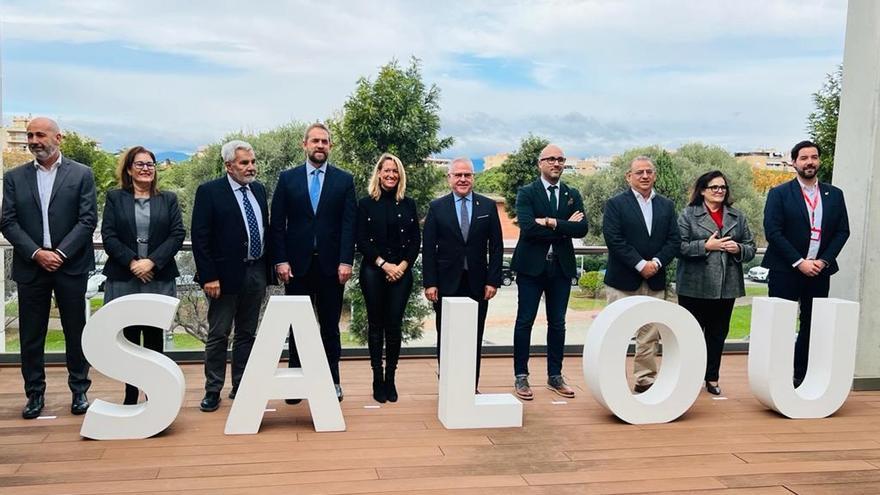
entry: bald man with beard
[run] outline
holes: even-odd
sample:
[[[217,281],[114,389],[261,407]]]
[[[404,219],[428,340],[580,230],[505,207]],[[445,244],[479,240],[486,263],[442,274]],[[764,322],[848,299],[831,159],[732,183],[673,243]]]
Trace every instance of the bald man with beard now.
[[[88,377],[89,365],[82,351],[81,338],[85,322],[85,297],[88,275],[95,267],[92,237],[97,223],[96,189],[92,171],[89,167],[62,156],[60,150],[62,134],[57,123],[47,118],[39,117],[30,121],[27,127],[28,147],[35,159],[6,173],[4,177],[0,231],[13,246],[12,278],[17,284],[18,293],[21,352],[21,369],[28,401],[21,414],[26,420],[38,417],[43,409],[45,388],[44,353],[51,299],[54,293],[65,338],[68,385],[72,393],[71,413],[77,415],[86,413],[89,405],[86,393],[91,383]]]
[[[572,238],[583,238],[589,230],[582,200],[578,191],[560,181],[565,162],[564,152],[558,146],[550,144],[541,151],[537,163],[540,175],[534,182],[523,187],[518,191],[516,207],[520,235],[510,267],[517,272],[518,304],[514,335],[515,394],[521,399],[532,400],[533,396],[528,379],[529,374],[528,363],[532,329],[542,295],[544,296],[548,324],[547,335],[547,354],[548,388],[562,397],[571,398],[575,396],[574,390],[566,384],[562,374],[562,364],[566,330],[565,319],[572,281],[577,275]]]

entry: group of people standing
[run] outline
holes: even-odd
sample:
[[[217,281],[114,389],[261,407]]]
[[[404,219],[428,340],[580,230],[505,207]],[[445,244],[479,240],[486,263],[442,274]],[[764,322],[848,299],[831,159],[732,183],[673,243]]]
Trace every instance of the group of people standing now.
[[[205,351],[205,394],[199,406],[206,413],[218,409],[225,380],[229,336],[234,327],[230,399],[234,399],[251,350],[267,285],[281,282],[287,295],[308,295],[313,303],[338,400],[343,400],[339,368],[341,349],[339,325],[345,284],[351,278],[356,248],[363,256],[358,280],[366,302],[373,397],[378,403],[398,400],[395,378],[401,345],[401,326],[414,281],[412,269],[421,248],[424,294],[435,309],[439,360],[443,297],[472,297],[478,304],[476,389],[478,393],[481,346],[488,304],[501,284],[503,243],[497,205],[492,199],[474,192],[474,167],[466,157],[453,160],[446,171],[450,192],[430,203],[422,229],[415,203],[406,194],[406,168],[396,156],[385,152],[374,165],[366,197],[356,202],[353,176],[329,163],[332,142],[329,128],[319,123],[308,126],[302,143],[307,161],[280,174],[270,205],[266,189],[257,179],[257,158],[252,145],[238,140],[225,143],[220,152],[227,174],[198,187],[192,212],[191,235],[197,279],[208,299],[208,338]],[[45,404],[44,348],[51,296],[54,292],[65,337],[72,414],[84,414],[88,407],[89,367],[80,345],[85,319],[84,297],[88,274],[95,268],[92,235],[97,225],[95,182],[90,168],[60,155],[61,132],[56,122],[42,117],[30,121],[26,134],[34,161],[6,172],[0,230],[14,247],[13,279],[18,284],[22,374],[28,399],[21,416],[38,418]],[[755,257],[755,243],[744,214],[733,207],[728,180],[719,170],[698,177],[688,206],[677,216],[673,203],[655,192],[656,169],[648,156],[633,159],[625,176],[630,187],[605,203],[602,227],[609,253],[605,282],[608,302],[631,295],[665,296],[667,266],[679,257],[676,279],[679,303],[693,313],[704,330],[709,358],[705,378],[708,392],[720,395],[718,380],[720,360],[735,299],[744,295],[742,264]],[[572,239],[585,237],[588,229],[581,193],[560,181],[566,156],[552,143],[541,151],[537,161],[539,178],[518,191],[516,210],[521,234],[510,265],[518,274],[518,303],[514,335],[514,387],[517,397],[532,400],[528,366],[532,328],[542,296],[547,314],[547,388],[568,399],[576,395],[562,375],[566,314],[572,279],[577,273]],[[816,181],[821,149],[811,142],[801,142],[791,152],[798,178],[769,191],[764,222],[769,245],[763,262],[770,270],[770,295],[801,301],[801,314],[793,381],[797,387],[806,372],[812,298],[828,296],[829,276],[838,269],[835,259],[850,233],[841,190]],[[139,145],[123,154],[117,172],[120,187],[107,193],[101,231],[107,256],[105,302],[136,292],[175,295],[178,270],[174,259],[186,235],[176,195],[159,190],[155,155]],[[633,388],[638,394],[651,387],[657,372],[658,329],[652,323],[637,330]],[[162,352],[163,329],[130,325],[123,331],[128,340]],[[289,339],[289,367],[301,366],[292,333]],[[138,403],[139,389],[126,384],[124,404]]]

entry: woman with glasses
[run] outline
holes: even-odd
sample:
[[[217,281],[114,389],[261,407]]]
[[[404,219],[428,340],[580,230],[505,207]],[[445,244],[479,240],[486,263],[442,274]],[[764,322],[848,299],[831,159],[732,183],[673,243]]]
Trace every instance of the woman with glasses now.
[[[689,204],[683,211],[678,220],[681,238],[680,258],[677,269],[676,282],[679,304],[690,311],[703,329],[707,348],[707,365],[705,375],[706,390],[711,394],[720,395],[719,376],[720,362],[725,340],[729,331],[730,320],[736,298],[745,295],[742,264],[755,258],[755,243],[745,215],[739,210],[733,207],[727,178],[721,171],[715,170],[702,175],[696,180]]]
[[[368,196],[361,199],[358,206],[357,237],[357,248],[363,256],[360,270],[359,281],[366,305],[368,324],[368,345],[373,373],[373,397],[378,402],[396,402],[398,398],[395,382],[395,374],[401,346],[404,311],[413,286],[412,266],[418,256],[421,238],[415,202],[406,196],[406,174],[400,159],[389,153],[384,153],[377,162],[368,185]],[[383,339],[386,356],[384,375],[382,363]]]
[[[141,146],[135,146],[124,153],[117,169],[119,188],[108,192],[104,208],[101,232],[108,259],[102,271],[107,278],[105,284],[104,303],[125,295],[141,293],[152,293],[173,296],[177,295],[175,279],[179,274],[174,258],[186,236],[176,195],[170,192],[160,191],[157,186],[157,171],[154,153]],[[125,337],[135,344],[142,344],[147,348],[157,352],[163,352],[163,329],[145,326],[129,326],[123,330]],[[139,389],[126,383],[124,405],[137,404]]]

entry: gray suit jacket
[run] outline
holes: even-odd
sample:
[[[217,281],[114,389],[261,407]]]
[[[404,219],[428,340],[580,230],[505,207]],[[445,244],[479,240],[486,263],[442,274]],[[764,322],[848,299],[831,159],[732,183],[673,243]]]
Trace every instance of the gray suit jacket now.
[[[677,294],[696,298],[713,299],[730,299],[745,295],[742,264],[754,258],[756,250],[753,236],[749,229],[745,215],[740,211],[731,207],[724,207],[723,227],[720,231],[721,237],[729,236],[740,245],[740,252],[736,255],[721,251],[707,252],[705,248],[706,240],[719,230],[703,204],[695,206],[687,206],[680,215],[678,221],[681,238],[680,256],[676,276]]]
[[[92,236],[97,224],[96,189],[92,170],[87,166],[63,157],[55,178],[49,204],[49,229],[52,248],[63,252],[67,258],[59,270],[70,275],[84,274],[95,268]],[[43,225],[35,167],[32,161],[6,172],[4,176],[2,210],[0,222],[0,231],[13,246],[14,250],[12,270],[12,279],[17,282],[27,283],[33,280],[42,269],[31,257],[35,251],[42,247]]]

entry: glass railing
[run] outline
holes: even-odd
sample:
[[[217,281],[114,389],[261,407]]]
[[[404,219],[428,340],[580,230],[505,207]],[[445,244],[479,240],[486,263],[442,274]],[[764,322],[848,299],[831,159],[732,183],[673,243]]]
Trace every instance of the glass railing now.
[[[175,258],[182,275],[177,280],[177,296],[181,301],[174,327],[165,332],[165,350],[180,359],[200,359],[207,331],[207,301],[199,286],[192,281],[195,270],[190,244],[187,242]],[[567,315],[566,352],[581,352],[586,333],[595,317],[607,304],[601,282],[607,250],[604,246],[575,247],[581,280],[573,280]],[[517,289],[516,274],[508,269],[514,246],[508,245],[505,249],[503,285],[489,305],[484,338],[484,352],[506,354],[512,352],[513,331],[517,306]],[[27,309],[19,307],[15,283],[10,279],[12,251],[8,243],[0,240],[4,255],[5,276],[3,281],[5,300],[4,311],[5,321],[0,333],[0,356],[7,362],[17,360],[19,349],[18,312]],[[759,268],[751,273],[751,278],[746,275],[746,296],[737,300],[732,319],[728,345],[729,349],[744,349],[744,343],[748,341],[752,297],[767,295],[766,279]],[[436,333],[434,315],[427,301],[419,294],[420,303],[428,309],[427,316],[420,321],[421,334],[404,343],[404,354],[433,355],[436,343]],[[101,273],[106,256],[100,243],[96,243],[96,270],[90,275],[86,298],[88,302],[88,313],[95,313],[103,304],[104,277]],[[366,354],[366,345],[351,330],[352,305],[347,294],[340,325],[344,354]],[[46,345],[48,353],[64,353],[64,340],[57,309],[52,303]],[[533,350],[542,352],[546,336],[546,318],[542,302],[532,332]],[[283,286],[270,286],[266,297],[283,294]],[[747,266],[746,270],[759,265],[764,249],[760,249],[758,257]],[[667,300],[676,301],[673,283],[667,293]],[[421,295],[421,287],[415,289]]]

